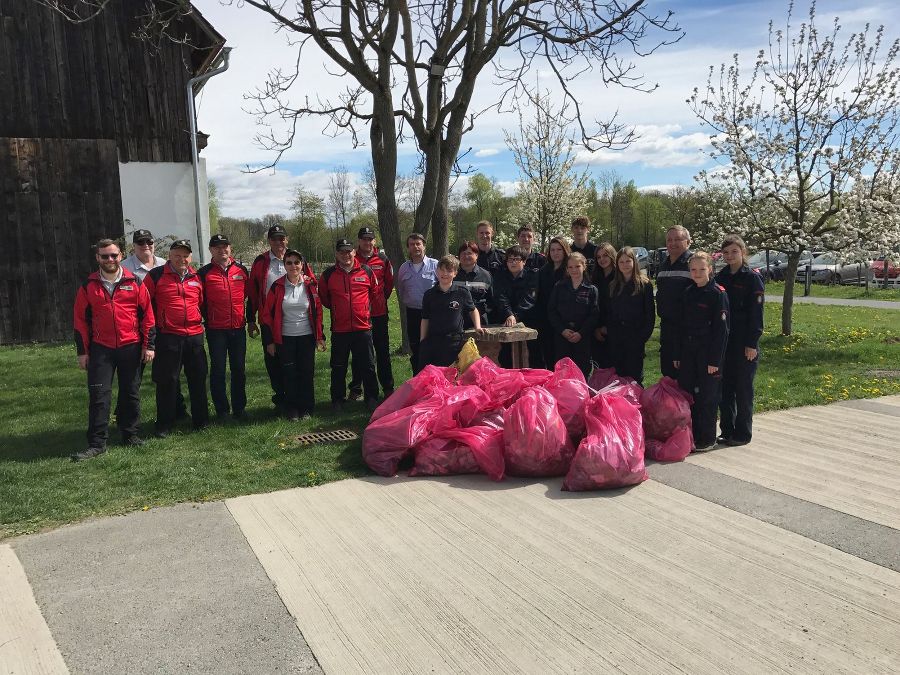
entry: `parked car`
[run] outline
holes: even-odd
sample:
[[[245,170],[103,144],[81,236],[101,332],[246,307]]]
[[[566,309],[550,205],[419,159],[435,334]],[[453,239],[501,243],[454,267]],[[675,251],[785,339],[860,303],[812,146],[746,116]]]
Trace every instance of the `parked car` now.
[[[655,277],[663,260],[667,257],[668,253],[666,247],[652,249],[649,254],[648,261],[647,272],[650,277]]]
[[[649,262],[649,253],[647,249],[643,247],[635,246],[632,248],[638,261],[641,270],[646,270],[648,266]]]
[[[816,284],[832,284],[857,283],[864,278],[869,269],[869,263],[840,263],[831,253],[823,253],[813,258],[812,265],[809,269],[812,276],[812,282]],[[797,282],[806,283],[806,265],[801,265],[797,270]]]
[[[771,275],[771,279],[775,281],[784,281],[786,276],[786,272],[788,264],[787,255],[785,255],[784,262],[777,265],[772,269]],[[801,255],[798,265],[798,270],[804,267],[808,264],[812,264],[812,260],[817,256],[822,254],[824,251],[804,251]]]
[[[885,260],[885,256],[880,256],[870,264],[872,276],[869,278],[874,279],[875,283],[883,283],[885,276],[884,268]],[[900,255],[892,256],[887,269],[887,276],[889,283],[897,283],[900,277]]]
[[[786,267],[787,261],[787,253],[769,250],[768,253],[768,262],[767,260],[766,251],[759,252],[750,257],[748,261],[750,268],[760,273],[765,280],[774,279],[774,269],[779,265],[783,263]]]

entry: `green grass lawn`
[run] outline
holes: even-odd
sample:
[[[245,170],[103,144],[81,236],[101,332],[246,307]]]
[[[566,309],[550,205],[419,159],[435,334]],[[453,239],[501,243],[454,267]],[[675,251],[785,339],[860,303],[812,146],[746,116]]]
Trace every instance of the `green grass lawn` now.
[[[346,428],[361,434],[369,417],[361,403],[349,404],[347,413],[337,418],[328,411],[328,353],[317,355],[316,396],[320,411],[307,423],[290,423],[274,416],[259,343],[251,340],[248,349],[248,424],[224,423],[198,433],[190,432],[190,421],[182,425],[183,432],[132,450],[110,444],[109,452],[96,459],[76,464],[69,462],[68,454],[84,448],[87,400],[84,372],[78,370],[72,345],[0,347],[0,367],[4,375],[0,389],[0,424],[5,430],[0,448],[0,539],[83,519],[187,501],[203,501],[298,486],[308,486],[366,473],[358,441],[310,447],[292,446],[291,437],[308,431]],[[757,379],[757,409],[768,410],[900,392],[900,378],[876,376],[873,371],[900,367],[900,313],[847,307],[800,305],[795,308],[795,334],[787,339],[768,330],[762,341],[763,356]],[[142,391],[144,429],[149,434],[155,414],[153,386],[147,373]],[[658,343],[655,337],[648,346],[647,383],[658,379]],[[398,384],[411,375],[407,357],[394,358],[394,377]],[[780,306],[773,304],[766,307],[766,323],[778,332]],[[399,323],[394,303],[392,344],[399,345]],[[114,429],[110,441],[119,440]]]
[[[864,286],[817,284],[813,283],[811,287],[811,297],[820,297],[850,299],[895,301],[900,301],[900,287],[890,287],[886,289],[870,284],[868,292]],[[783,296],[784,290],[784,282],[770,282],[766,282],[766,293],[772,295]],[[794,294],[796,298],[803,295],[804,284],[795,284]]]

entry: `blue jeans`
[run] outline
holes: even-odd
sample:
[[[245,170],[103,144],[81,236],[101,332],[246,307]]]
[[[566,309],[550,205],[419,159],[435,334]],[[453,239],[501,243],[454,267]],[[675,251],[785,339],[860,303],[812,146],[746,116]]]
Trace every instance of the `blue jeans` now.
[[[245,359],[246,355],[246,332],[244,328],[237,329],[207,329],[206,334],[210,359],[210,391],[216,412],[220,416],[227,415],[231,410],[236,416],[243,413],[247,403],[246,392]],[[231,407],[226,392],[226,356],[229,362],[231,373]]]

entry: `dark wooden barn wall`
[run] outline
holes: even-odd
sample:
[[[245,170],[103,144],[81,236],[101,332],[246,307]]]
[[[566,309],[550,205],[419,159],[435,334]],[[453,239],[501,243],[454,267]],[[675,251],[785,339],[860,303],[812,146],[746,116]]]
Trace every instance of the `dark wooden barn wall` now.
[[[185,46],[163,40],[158,51],[133,36],[139,20],[127,14],[142,5],[131,0],[110,2],[98,18],[82,24],[72,24],[35,2],[24,0],[0,0],[0,137],[23,138],[94,138],[115,139],[121,161],[191,161],[190,139],[185,88],[192,74],[190,60],[198,55]]]
[[[116,142],[112,140],[83,140],[16,138],[0,138],[0,239],[3,243],[3,254],[0,258],[0,340],[2,344],[67,339],[72,336],[72,308],[76,288],[96,266],[91,249],[91,244],[104,237],[120,238],[124,233]]]

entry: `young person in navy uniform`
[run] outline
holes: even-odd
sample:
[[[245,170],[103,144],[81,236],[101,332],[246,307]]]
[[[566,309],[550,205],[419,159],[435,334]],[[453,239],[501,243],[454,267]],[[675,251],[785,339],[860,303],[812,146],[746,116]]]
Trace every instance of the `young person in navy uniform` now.
[[[748,251],[744,242],[738,235],[725,236],[722,246],[723,256],[727,266],[716,275],[716,282],[726,290],[729,302],[731,323],[724,364],[722,380],[722,400],[720,406],[720,420],[721,436],[718,441],[726,445],[745,445],[751,441],[754,394],[754,380],[759,360],[759,342],[763,329],[764,282],[760,274],[750,269],[745,262]]]
[[[592,279],[596,263],[595,257],[598,246],[589,240],[590,226],[590,220],[586,215],[581,215],[574,218],[571,223],[572,242],[570,247],[570,251],[582,254],[586,258],[587,268],[586,279]]]
[[[553,329],[555,338],[554,355],[557,360],[566,357],[571,358],[587,378],[591,370],[591,354],[590,339],[598,319],[598,306],[597,289],[586,280],[587,265],[585,257],[580,253],[573,253],[568,256],[566,267],[566,278],[556,283],[549,298],[548,309],[549,322]],[[550,368],[553,364],[547,363],[546,367]]]
[[[546,257],[539,251],[533,249],[535,237],[533,227],[527,224],[521,226],[517,231],[517,242],[525,257],[525,268],[536,272],[540,270],[546,262]]]
[[[629,377],[643,385],[645,346],[653,331],[655,324],[655,304],[652,284],[640,269],[636,255],[631,247],[624,247],[615,257],[616,275],[610,286],[605,304],[604,315],[609,358],[618,376]]]
[[[548,261],[538,272],[538,289],[535,307],[536,318],[534,327],[538,332],[537,342],[541,350],[543,361],[546,367],[551,368],[560,357],[556,356],[556,332],[550,322],[549,315],[550,297],[556,284],[566,279],[568,258],[571,252],[567,241],[561,237],[552,237],[548,246]]]
[[[525,262],[528,254],[517,244],[506,250],[506,270],[495,278],[495,321],[506,327],[511,327],[521,322],[528,327],[534,327],[536,318],[535,307],[538,287],[538,277],[535,271],[526,267]],[[541,351],[535,339],[527,341],[529,367],[540,368],[544,366]],[[504,343],[497,358],[503,368],[512,368],[512,350],[509,343]]]
[[[430,365],[445,367],[455,362],[463,343],[464,317],[468,316],[477,332],[482,332],[479,313],[468,289],[454,282],[459,266],[459,261],[455,256],[447,255],[439,260],[437,270],[437,284],[425,292],[422,302],[422,318],[420,326],[420,357],[421,368]]]
[[[607,314],[610,295],[610,287],[616,276],[616,252],[613,246],[607,242],[603,242],[595,248],[595,263],[591,277],[591,283],[598,289],[599,307],[599,314],[598,325],[595,329],[592,341],[592,359],[597,367],[602,368],[614,367],[609,348],[607,334]]]
[[[668,228],[666,235],[666,247],[668,255],[661,263],[656,280],[657,287],[656,300],[657,313],[660,318],[660,368],[663,375],[677,379],[678,374],[674,367],[674,349],[679,337],[684,291],[692,285],[688,264],[690,256],[689,246],[691,241],[689,231],[680,225]]]
[[[679,386],[693,396],[694,402],[691,411],[695,450],[701,452],[714,449],[716,440],[716,415],[721,392],[721,373],[729,330],[729,306],[727,292],[712,280],[712,258],[707,252],[695,252],[690,259],[689,268],[693,284],[685,290],[682,303],[683,315],[675,348],[674,366],[677,371]]]

